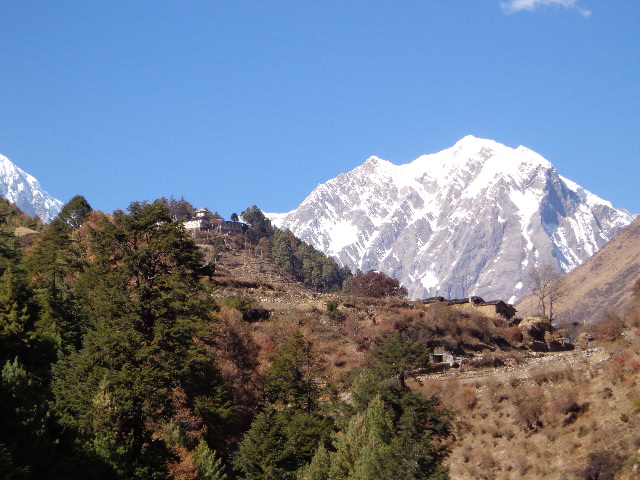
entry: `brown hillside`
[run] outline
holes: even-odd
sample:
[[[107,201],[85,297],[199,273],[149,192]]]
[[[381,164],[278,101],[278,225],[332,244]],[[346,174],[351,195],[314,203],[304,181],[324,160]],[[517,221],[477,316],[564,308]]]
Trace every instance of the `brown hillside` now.
[[[555,480],[579,480],[601,478],[640,480],[640,467],[638,430],[640,363],[637,358],[640,336],[638,316],[627,318],[628,330],[609,341],[592,341],[586,349],[578,347],[572,351],[540,353],[526,350],[522,331],[497,318],[484,317],[480,311],[451,308],[444,305],[319,293],[308,290],[284,274],[260,251],[230,237],[224,237],[224,251],[203,245],[208,258],[216,263],[214,281],[221,287],[217,292],[221,307],[218,317],[219,336],[225,340],[217,346],[223,376],[253,410],[262,394],[262,378],[278,348],[296,330],[310,343],[315,368],[323,384],[329,384],[340,398],[348,398],[350,392],[344,382],[354,370],[373,363],[372,351],[397,330],[404,332],[412,339],[456,355],[460,366],[447,369],[442,365],[414,373],[420,375],[408,384],[414,391],[439,398],[455,417],[455,439],[447,462],[452,480],[544,478]],[[247,321],[224,301],[237,295],[254,298],[270,314],[256,321]],[[331,314],[328,302],[335,302],[336,310]]]
[[[396,298],[382,298],[358,297],[342,293],[321,293],[307,288],[277,267],[266,254],[236,238],[222,235],[217,243],[218,248],[208,245],[200,245],[208,261],[215,262],[215,273],[212,280],[219,287],[214,294],[219,303],[226,309],[230,300],[237,296],[253,299],[256,307],[268,313],[248,324],[255,342],[260,346],[260,363],[266,365],[273,353],[273,346],[279,344],[295,329],[300,329],[310,341],[316,345],[327,366],[326,376],[335,381],[354,369],[370,362],[370,352],[393,332],[399,330],[409,332],[432,348],[444,347],[446,351],[472,359],[485,353],[501,350],[512,352],[523,349],[522,337],[501,318],[487,317],[478,310],[466,311],[435,305],[426,305],[421,302],[411,302]],[[332,314],[328,309],[328,302],[337,306]]]
[[[215,248],[209,245],[199,245],[207,260],[215,263],[215,270],[214,279],[215,283],[223,287],[226,294],[243,293],[272,292],[294,294],[313,294],[314,292],[295,280],[289,275],[285,273],[273,263],[268,255],[261,254],[256,247],[251,246],[236,238],[225,235],[219,235],[220,243],[225,248]]]
[[[608,311],[624,312],[631,304],[633,285],[640,276],[640,216],[612,239],[590,259],[563,277],[568,293],[554,305],[555,317],[561,323],[578,322],[587,324],[600,322]],[[537,298],[529,295],[518,304],[517,308],[520,316],[532,315],[540,310]]]
[[[427,395],[437,394],[448,407],[454,409],[461,428],[448,461],[451,480],[473,480],[482,479],[505,480],[529,479],[568,480],[606,479],[617,480],[640,480],[640,437],[637,430],[640,400],[638,393],[640,366],[636,354],[639,343],[638,328],[632,328],[615,341],[594,344],[591,349],[551,354],[525,360],[523,365],[514,368],[490,369],[469,374],[443,376],[429,375],[422,378],[422,385],[411,386]]]

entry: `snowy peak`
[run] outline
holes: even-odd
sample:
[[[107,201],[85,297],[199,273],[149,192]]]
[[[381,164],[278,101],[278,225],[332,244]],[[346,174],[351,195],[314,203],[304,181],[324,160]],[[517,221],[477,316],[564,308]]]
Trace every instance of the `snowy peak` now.
[[[516,299],[524,295],[523,280],[527,271],[534,265],[551,262],[564,272],[572,269],[594,253],[634,218],[627,211],[614,209],[610,204],[560,176],[549,161],[526,147],[511,148],[494,141],[467,136],[451,147],[440,152],[421,156],[409,164],[397,165],[373,156],[358,167],[318,186],[295,211],[272,218],[275,222],[353,269],[367,270],[373,268],[391,274],[408,287],[411,298],[440,295],[450,298],[475,294],[488,298]]]
[[[25,213],[31,216],[39,216],[42,221],[47,223],[57,216],[63,206],[62,202],[56,199],[43,190],[38,181],[32,176],[22,170],[10,161],[7,157],[0,155],[0,195],[7,200],[15,204]]]

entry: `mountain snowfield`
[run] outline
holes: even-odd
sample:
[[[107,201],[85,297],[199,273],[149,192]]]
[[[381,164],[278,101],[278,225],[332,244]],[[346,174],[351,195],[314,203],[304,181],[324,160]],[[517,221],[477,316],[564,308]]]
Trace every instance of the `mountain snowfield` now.
[[[422,156],[410,163],[398,166],[373,156],[354,169],[316,187],[297,209],[285,214],[268,214],[274,224],[293,233],[353,269],[382,271],[398,279],[408,289],[410,298],[422,298],[439,295],[450,298],[478,295],[486,299],[503,299],[514,302],[527,293],[524,280],[529,269],[550,262],[563,272],[569,271],[591,256],[636,216],[619,209],[558,174],[551,163],[538,154],[522,146],[513,149],[494,141],[467,136],[452,147],[438,153]]]
[[[36,179],[13,164],[7,157],[0,155],[0,195],[7,200],[16,205],[25,213],[31,216],[37,215],[44,223],[48,223],[56,217],[64,204],[44,191]]]

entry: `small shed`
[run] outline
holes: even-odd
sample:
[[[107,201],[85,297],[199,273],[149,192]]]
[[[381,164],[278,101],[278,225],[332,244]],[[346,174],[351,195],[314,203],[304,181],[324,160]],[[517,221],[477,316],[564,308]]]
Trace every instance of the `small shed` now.
[[[446,352],[445,347],[436,347],[433,352],[430,356],[430,360],[432,365],[441,364],[447,364],[450,366],[454,366],[455,362],[455,357],[451,354]]]

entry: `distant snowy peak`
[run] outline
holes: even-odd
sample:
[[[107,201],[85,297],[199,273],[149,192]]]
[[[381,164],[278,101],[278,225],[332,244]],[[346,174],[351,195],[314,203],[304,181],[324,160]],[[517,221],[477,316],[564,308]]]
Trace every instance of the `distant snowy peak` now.
[[[56,199],[42,189],[38,181],[32,176],[22,170],[10,161],[7,157],[0,155],[0,195],[7,200],[15,204],[25,213],[31,216],[38,216],[43,222],[47,223],[57,216],[63,205],[61,201]]]
[[[420,157],[408,164],[396,165],[374,156],[368,158],[363,164],[316,187],[297,209],[286,214],[272,215],[272,221],[352,268],[381,270],[396,277],[407,287],[412,298],[439,295],[455,297],[477,294],[486,298],[516,299],[526,293],[523,286],[526,272],[535,264],[554,263],[560,271],[567,271],[578,265],[600,248],[617,232],[632,221],[633,216],[560,176],[548,160],[525,147],[511,148],[494,141],[467,136],[448,149]]]

